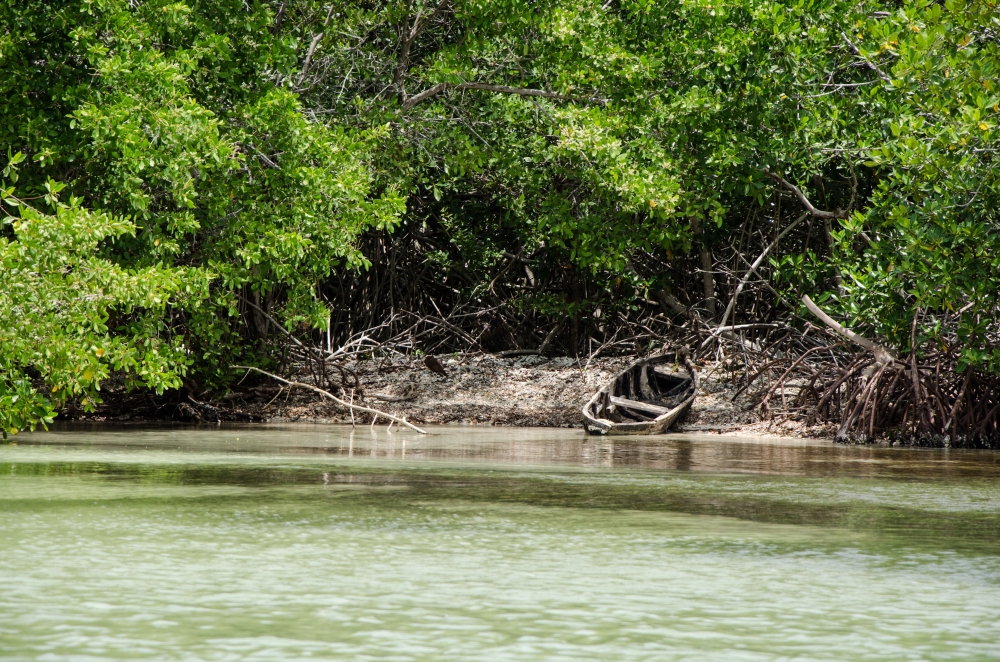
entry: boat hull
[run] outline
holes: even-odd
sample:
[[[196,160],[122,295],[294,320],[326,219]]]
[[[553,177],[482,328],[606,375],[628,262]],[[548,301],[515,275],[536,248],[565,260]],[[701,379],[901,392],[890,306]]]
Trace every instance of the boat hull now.
[[[686,412],[696,397],[698,386],[698,373],[685,352],[682,358],[686,379],[678,372],[671,374],[663,372],[662,367],[680,363],[680,357],[674,354],[665,354],[637,361],[619,373],[593,396],[583,408],[584,427],[587,433],[598,435],[648,435],[665,433]]]

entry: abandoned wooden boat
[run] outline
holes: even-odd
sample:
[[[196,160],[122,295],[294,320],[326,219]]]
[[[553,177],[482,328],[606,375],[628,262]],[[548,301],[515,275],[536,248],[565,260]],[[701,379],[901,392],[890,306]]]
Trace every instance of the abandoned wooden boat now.
[[[670,353],[639,360],[618,374],[606,385],[597,392],[583,408],[584,426],[588,433],[609,435],[658,434],[665,432],[682,415],[695,399],[698,387],[698,374],[687,355]]]

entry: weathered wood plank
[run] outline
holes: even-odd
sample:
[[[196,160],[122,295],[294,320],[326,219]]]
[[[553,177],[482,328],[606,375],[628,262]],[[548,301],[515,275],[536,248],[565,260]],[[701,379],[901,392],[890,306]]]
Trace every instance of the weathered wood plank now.
[[[620,406],[657,415],[658,416],[669,412],[670,408],[658,406],[648,403],[630,399],[612,396],[610,398],[611,403]]]

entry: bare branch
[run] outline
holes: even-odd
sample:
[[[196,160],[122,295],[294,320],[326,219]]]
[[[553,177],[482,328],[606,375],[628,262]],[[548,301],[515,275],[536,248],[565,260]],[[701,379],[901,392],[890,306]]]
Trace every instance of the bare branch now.
[[[813,216],[820,218],[841,219],[848,218],[848,212],[843,210],[838,209],[832,212],[818,209],[809,201],[799,188],[782,177],[771,172],[765,168],[762,172],[767,176],[776,182],[782,185],[791,191]]]
[[[324,365],[324,358],[314,352],[312,348],[308,347],[296,338],[282,325],[263,309],[242,295],[236,295],[247,305],[255,309],[278,330],[303,350],[308,356],[319,364]]]
[[[669,315],[670,313],[690,318],[694,317],[694,313],[686,306],[673,296],[669,294],[664,290],[661,289],[653,292],[653,295],[663,311]]]
[[[297,82],[297,86],[301,86],[310,66],[314,53],[318,45],[325,33],[325,29],[328,25],[331,19],[335,5],[332,3],[323,24],[323,29],[313,39],[307,52],[303,66]]]
[[[784,229],[760,254],[750,266],[749,270],[741,280],[736,288],[719,325],[720,330],[724,327],[735,307],[737,299],[751,276],[767,255],[778,243],[781,239],[785,236],[803,220],[808,216],[809,211],[801,215]]]
[[[876,72],[883,81],[887,82],[891,82],[891,78],[880,69],[872,62],[862,55],[860,51],[844,32],[841,32],[841,35],[854,54],[859,58],[871,69]]]
[[[430,22],[432,22],[441,12],[450,0],[441,0],[432,12],[422,20],[419,20],[419,14],[410,35],[411,42],[419,36]]]
[[[409,56],[413,42],[424,30],[430,22],[438,16],[450,0],[440,0],[434,10],[425,17],[421,17],[422,9],[418,11],[414,19],[412,28],[404,34],[397,62],[396,70],[393,81],[393,86],[398,92],[400,99],[405,102],[406,96],[403,84],[405,75],[409,68]]]
[[[278,330],[292,341],[303,349],[308,352],[309,350],[306,346],[297,339],[276,320],[272,316],[259,306],[255,304],[246,297],[239,294],[236,295],[247,305],[253,308],[258,312]]]
[[[489,91],[526,96],[531,96],[569,100],[576,99],[576,97],[572,97],[548,91],[525,88],[494,85],[478,83],[464,83],[456,86],[457,89],[472,89]]]
[[[272,378],[290,386],[297,386],[317,392],[345,407],[352,411],[357,410],[371,413],[377,416],[382,416],[401,425],[404,425],[422,434],[427,434],[425,431],[406,421],[405,418],[399,418],[385,412],[347,402],[340,399],[325,390],[305,383],[288,380],[276,375],[252,366],[244,366],[234,365],[233,368],[240,369],[252,370]]]
[[[807,295],[803,295],[802,301],[811,312],[829,327],[841,335],[864,348],[874,353],[878,363],[884,365],[894,363],[898,359],[892,350],[859,335],[837,322],[815,304]]]
[[[281,5],[277,13],[275,18],[275,22],[271,29],[272,34],[276,35],[280,30],[283,21],[286,8],[288,4],[288,0],[285,0]]]
[[[404,100],[404,108],[408,109],[428,98],[435,96],[449,87],[449,84],[444,83],[440,83],[410,98]]]
[[[602,104],[607,101],[603,99],[592,99],[569,96],[543,90],[478,83],[440,83],[424,91],[405,100],[404,108],[408,109],[423,101],[449,89],[463,90],[467,89],[474,90],[481,90],[523,96],[549,98],[570,101],[584,101]]]

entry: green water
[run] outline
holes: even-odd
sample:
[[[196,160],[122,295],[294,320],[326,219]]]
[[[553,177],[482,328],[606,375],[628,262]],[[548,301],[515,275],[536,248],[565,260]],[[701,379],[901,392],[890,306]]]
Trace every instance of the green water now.
[[[844,447],[826,443],[684,436],[607,440],[568,430],[436,429],[432,436],[334,427],[288,426],[245,429],[64,428],[58,432],[17,436],[17,445],[0,445],[0,658],[7,660],[793,660],[1000,660],[1000,453]]]

